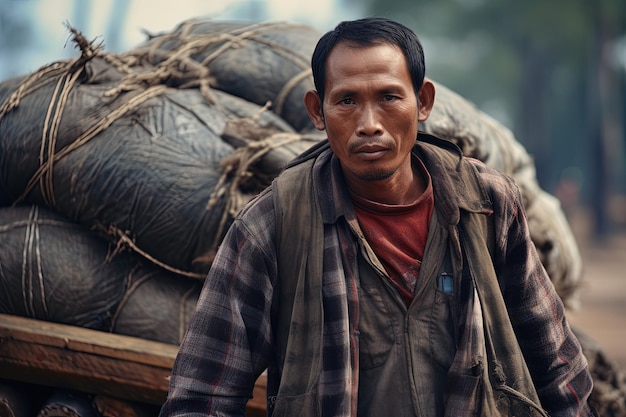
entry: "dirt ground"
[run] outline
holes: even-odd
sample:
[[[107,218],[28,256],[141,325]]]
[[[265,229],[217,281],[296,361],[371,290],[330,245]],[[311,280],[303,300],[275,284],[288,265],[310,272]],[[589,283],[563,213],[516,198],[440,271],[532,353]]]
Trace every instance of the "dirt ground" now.
[[[577,311],[568,313],[570,322],[577,325],[598,343],[611,360],[616,362],[622,370],[626,370],[626,231],[623,227],[614,229],[609,238],[604,241],[600,242],[590,237],[588,217],[583,212],[570,217],[570,223],[577,239],[583,260],[584,274],[583,279],[584,283],[581,293],[581,308]]]

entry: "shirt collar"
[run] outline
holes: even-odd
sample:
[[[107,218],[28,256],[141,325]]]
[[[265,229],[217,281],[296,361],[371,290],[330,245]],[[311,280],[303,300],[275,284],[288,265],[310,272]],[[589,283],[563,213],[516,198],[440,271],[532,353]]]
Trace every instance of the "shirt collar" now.
[[[420,133],[413,150],[416,156],[422,160],[432,179],[435,198],[435,206],[439,212],[440,220],[450,224],[457,224],[460,218],[460,209],[471,212],[481,212],[488,213],[492,211],[492,205],[488,194],[479,180],[477,170],[467,160],[463,159],[461,149],[453,143],[427,134]],[[349,220],[355,217],[354,211],[339,161],[325,141],[313,166],[313,177],[320,180],[312,182],[321,205],[322,216],[325,223],[335,223],[341,216]]]

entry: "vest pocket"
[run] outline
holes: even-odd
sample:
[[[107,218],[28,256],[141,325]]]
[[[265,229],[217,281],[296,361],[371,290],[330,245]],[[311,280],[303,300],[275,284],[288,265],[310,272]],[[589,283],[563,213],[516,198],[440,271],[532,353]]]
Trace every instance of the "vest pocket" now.
[[[434,359],[443,369],[448,370],[453,362],[456,352],[456,340],[455,336],[453,315],[456,310],[456,300],[455,295],[436,289],[434,296],[432,312],[430,320],[429,335],[431,350],[431,354]]]
[[[372,286],[361,286],[359,294],[359,365],[361,369],[370,369],[382,365],[386,360],[390,352],[395,341],[393,322],[390,314],[387,309],[379,288]]]

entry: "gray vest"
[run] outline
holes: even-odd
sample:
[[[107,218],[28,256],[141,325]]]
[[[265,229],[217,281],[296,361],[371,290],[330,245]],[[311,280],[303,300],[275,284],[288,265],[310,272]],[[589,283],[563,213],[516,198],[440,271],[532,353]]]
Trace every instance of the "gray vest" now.
[[[321,293],[323,236],[318,205],[312,194],[310,171],[312,160],[324,148],[316,147],[273,182],[275,213],[281,312],[275,324],[277,357],[284,365],[277,395],[296,399],[267,408],[273,416],[320,416],[320,400],[316,390],[320,368],[320,345],[307,343],[308,331],[320,331],[322,318],[321,300],[309,295]],[[397,323],[392,349],[370,352],[362,360],[381,365],[362,368],[359,378],[363,384],[358,388],[374,398],[359,398],[359,404],[371,403],[370,415],[441,415],[442,399],[435,395],[422,395],[426,390],[441,393],[440,387],[446,384],[445,370],[454,352],[443,348],[456,342],[450,314],[456,314],[454,300],[445,293],[446,284],[434,286],[432,279],[439,281],[441,265],[434,261],[422,265],[416,298],[405,314],[398,303],[399,297],[390,292],[384,280],[374,272],[375,256],[366,255],[371,262],[362,261],[360,271],[368,275],[361,278],[365,285],[379,286],[379,296],[373,295],[374,300],[364,300],[371,295],[361,290],[360,301],[382,305],[384,293],[386,306],[394,306],[389,316],[393,321],[406,315],[406,320]],[[486,243],[493,237],[492,225],[483,215],[471,212],[461,218],[465,248],[464,262],[457,261],[460,254],[452,254],[452,265],[466,264],[480,298],[490,302],[482,304],[485,336],[487,343],[487,361],[476,376],[483,389],[471,398],[479,405],[481,416],[547,416],[541,409],[532,381],[510,324]],[[467,164],[460,164],[457,192],[476,192],[479,187],[473,169]],[[408,380],[411,386],[397,388],[411,396],[411,402],[405,400],[392,404],[388,398],[376,390],[376,383],[396,387]],[[425,256],[440,259],[445,250],[431,242],[448,240],[443,234],[435,239],[430,236]],[[379,337],[375,329],[385,324],[376,322],[366,326],[365,333],[371,337]],[[442,159],[456,165],[458,158],[432,148]],[[314,365],[306,370],[299,366],[300,358]],[[431,223],[432,234],[437,232],[438,222]],[[420,361],[430,361],[431,367],[420,367]],[[452,271],[457,283],[462,271]],[[298,211],[297,207],[311,207],[309,212]],[[388,363],[382,357],[396,354]],[[507,380],[515,384],[515,390],[507,386]],[[297,188],[299,193],[280,193]],[[404,350],[395,346],[400,343],[406,343]],[[412,403],[416,410],[407,410]],[[354,410],[345,410],[351,416]],[[302,331],[292,332],[295,327]],[[474,277],[483,278],[475,282]],[[398,412],[391,411],[394,406]]]

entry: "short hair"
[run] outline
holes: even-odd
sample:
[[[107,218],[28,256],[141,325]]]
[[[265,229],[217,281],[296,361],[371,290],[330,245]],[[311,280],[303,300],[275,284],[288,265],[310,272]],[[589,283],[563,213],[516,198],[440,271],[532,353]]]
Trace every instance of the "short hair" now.
[[[405,56],[413,84],[414,90],[417,96],[425,77],[425,66],[423,49],[418,37],[412,30],[402,24],[389,19],[377,17],[370,17],[349,21],[340,22],[334,29],[324,34],[319,40],[312,55],[311,64],[315,87],[322,101],[324,100],[324,92],[326,77],[326,63],[329,55],[334,46],[341,42],[348,42],[364,46],[388,44],[398,47]]]

